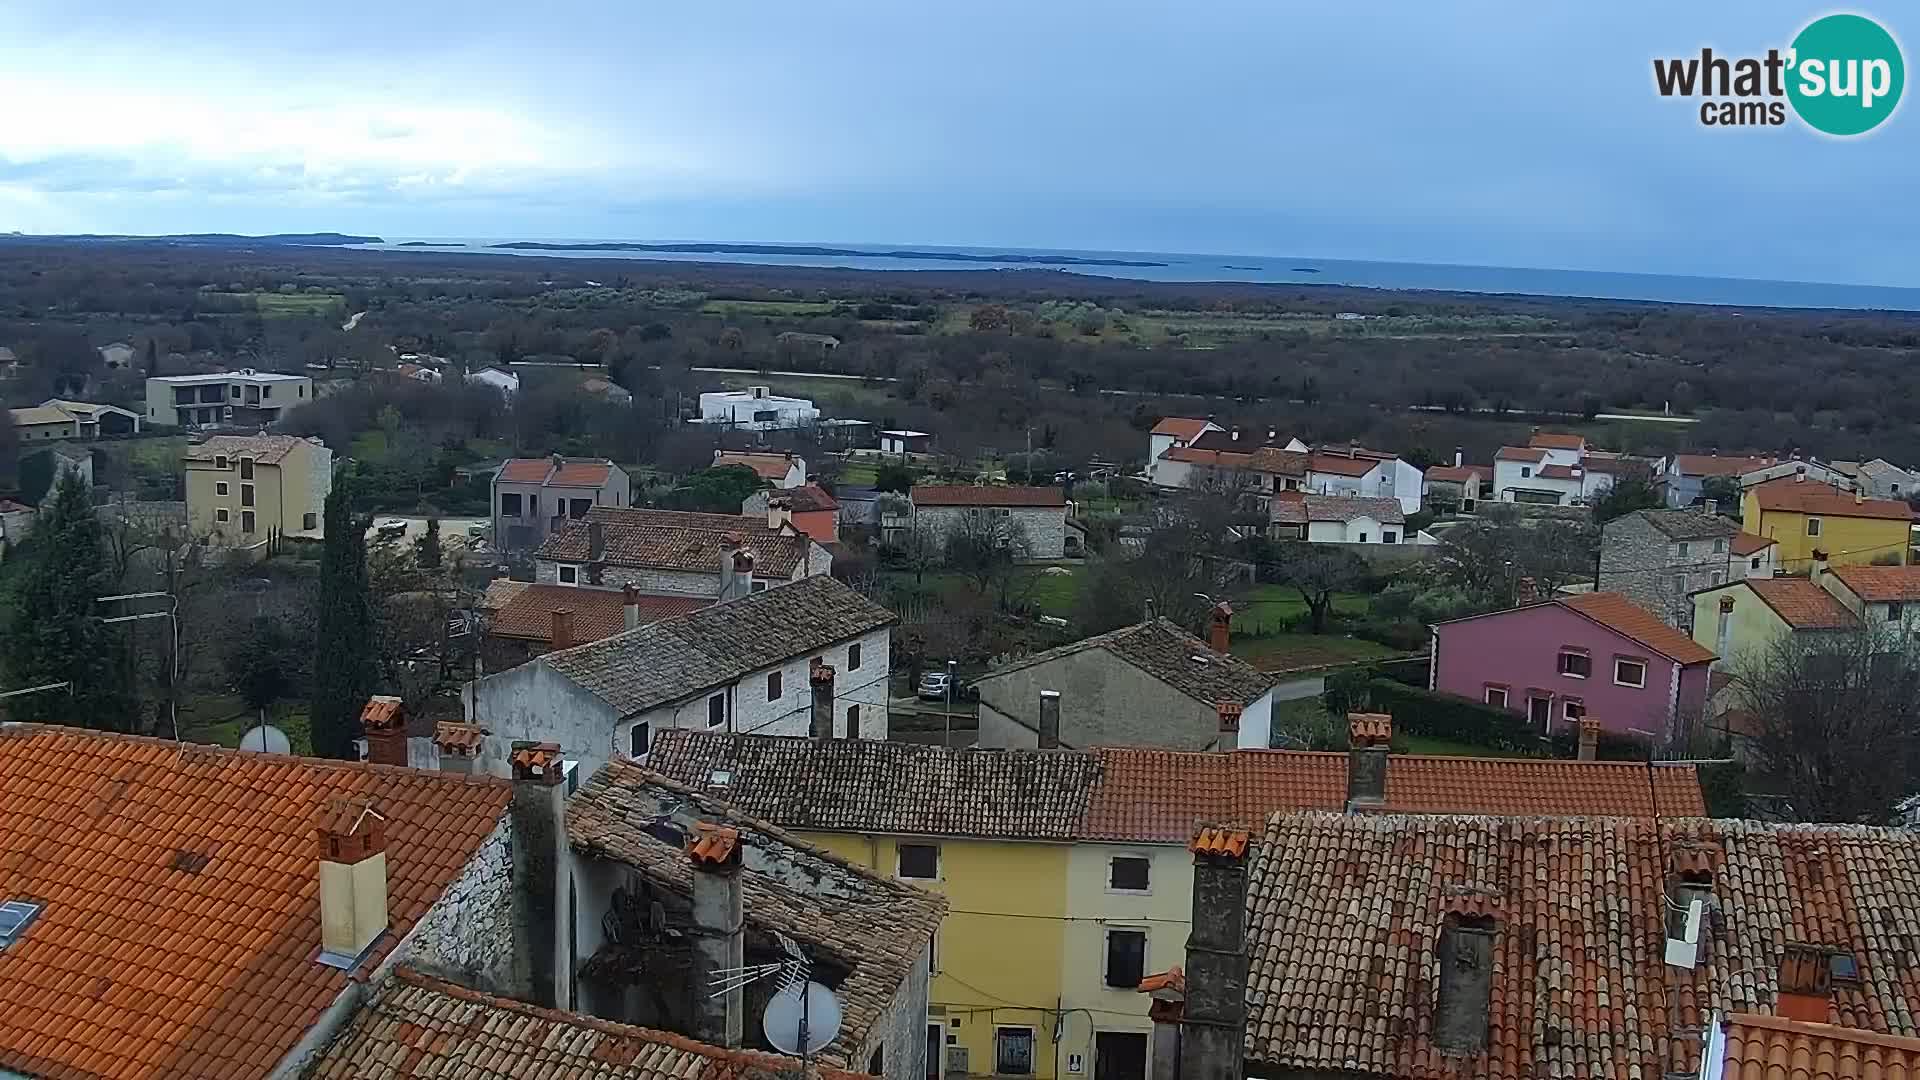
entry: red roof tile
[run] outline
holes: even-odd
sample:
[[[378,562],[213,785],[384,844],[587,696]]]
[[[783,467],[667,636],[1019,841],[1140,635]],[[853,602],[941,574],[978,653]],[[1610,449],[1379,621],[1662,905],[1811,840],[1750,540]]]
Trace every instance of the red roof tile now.
[[[773,493],[772,497],[786,499],[791,510],[796,513],[814,512],[838,509],[838,501],[816,483],[810,483],[802,486]]]
[[[1741,1013],[1727,1017],[1724,1067],[1721,1080],[1920,1080],[1920,1039],[1891,1035],[1821,1023],[1810,1023],[1768,1015]]]
[[[1309,469],[1313,471],[1349,477],[1364,476],[1381,463],[1381,459],[1369,457],[1352,457],[1321,452],[1312,454],[1309,460]]]
[[[546,486],[555,487],[600,487],[607,482],[611,474],[611,464],[604,461],[590,461],[568,460],[547,479]]]
[[[1547,432],[1533,432],[1529,439],[1529,448],[1584,450],[1586,446],[1585,437],[1575,434]]]
[[[1920,600],[1920,566],[1843,566],[1834,568],[1830,571],[1857,596],[1868,602],[1896,602]]]
[[[1655,615],[1616,592],[1597,592],[1559,598],[1555,602],[1682,664],[1704,663],[1714,660],[1716,655],[1680,631],[1665,624]]]
[[[715,452],[712,467],[743,466],[752,469],[762,480],[775,481],[785,480],[795,461],[786,454],[725,451]]]
[[[502,466],[497,476],[500,481],[515,483],[543,483],[553,468],[550,459],[509,459]]]
[[[512,786],[502,780],[217,749],[65,728],[23,725],[0,728],[0,899],[30,897],[44,906],[25,934],[0,953],[0,1068],[56,1078],[113,1077],[121,1080],[267,1074],[350,982],[350,974],[314,961],[320,938],[315,824],[331,799],[363,800],[384,818],[391,933],[355,974],[365,976],[433,904],[495,827],[507,807]]]
[[[1909,521],[1914,517],[1912,507],[1904,501],[1872,499],[1856,499],[1855,495],[1843,493],[1825,484],[1786,477],[1760,484],[1751,489],[1761,510],[1815,514],[1827,516],[1883,519]]]
[[[1545,460],[1547,453],[1544,449],[1503,446],[1496,452],[1495,459],[1500,460],[1535,463]]]
[[[1696,476],[1733,476],[1782,463],[1777,458],[1753,456],[1745,457],[1723,457],[1711,455],[1699,455],[1679,454],[1674,459],[1676,469],[1681,475]]]
[[[552,611],[563,608],[573,611],[573,644],[578,645],[607,638],[626,629],[623,592],[617,590],[545,584],[525,584],[495,611],[486,628],[490,635],[544,642],[551,641]],[[641,626],[711,605],[712,598],[642,594],[638,596]]]
[[[1250,464],[1252,455],[1247,453],[1207,450],[1188,446],[1183,447],[1172,447],[1162,454],[1162,459],[1187,463],[1235,468],[1246,467]]]
[[[725,863],[738,847],[740,837],[737,828],[711,825],[704,822],[697,822],[693,836],[689,837],[688,851],[690,858],[696,863],[707,863],[720,864]]]
[[[718,574],[721,547],[731,536],[755,557],[755,573],[761,577],[788,579],[808,559],[811,539],[790,526],[782,531],[767,528],[765,515],[746,516],[599,506],[590,510],[584,520],[572,521],[548,537],[536,552],[537,559],[565,562],[585,562],[590,554],[590,523],[599,522],[604,526],[605,560],[612,565]]]
[[[1756,554],[1778,543],[1774,539],[1743,532],[1737,534],[1731,542],[1730,547],[1733,554],[1741,556],[1750,556]]]
[[[1835,597],[1806,578],[1792,577],[1746,579],[1743,583],[1774,611],[1790,627],[1797,629],[1845,629],[1860,625],[1858,618]]]
[[[1490,466],[1464,465],[1462,466],[1433,466],[1425,471],[1424,476],[1427,480],[1452,483],[1464,483],[1475,478],[1483,478],[1491,474]]]
[[[917,506],[1065,507],[1065,490],[1057,487],[963,485],[917,485],[911,489],[910,499]]]
[[[501,482],[571,487],[600,487],[606,483],[611,473],[612,463],[605,459],[563,458],[557,469],[552,458],[532,458],[528,459],[510,459],[504,463],[497,477]]]
[[[1248,455],[1247,467],[1254,471],[1278,475],[1302,477],[1306,475],[1311,465],[1312,456],[1304,452],[1292,451],[1277,447],[1262,447]]]
[[[1549,479],[1570,480],[1579,479],[1580,475],[1578,467],[1561,464],[1548,464],[1542,466],[1537,473],[1537,477]]]
[[[1154,435],[1168,436],[1190,442],[1198,437],[1209,428],[1211,422],[1204,419],[1173,417],[1165,417],[1158,422],[1150,433]]]
[[[1195,854],[1205,854],[1226,856],[1238,859],[1245,855],[1250,842],[1250,835],[1247,829],[1216,827],[1206,827],[1198,830],[1188,846]]]
[[[369,699],[361,715],[361,721],[364,729],[375,730],[402,726],[404,722],[402,699],[396,696],[386,695],[375,695]]]

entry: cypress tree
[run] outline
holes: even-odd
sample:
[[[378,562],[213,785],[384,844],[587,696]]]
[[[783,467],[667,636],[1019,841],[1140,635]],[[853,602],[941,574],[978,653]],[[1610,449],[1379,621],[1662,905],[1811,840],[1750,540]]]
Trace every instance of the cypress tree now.
[[[366,523],[352,511],[352,474],[350,469],[342,470],[326,500],[314,666],[314,686],[310,714],[313,751],[317,756],[344,759],[353,758],[352,740],[359,735],[359,715],[374,686],[373,623],[366,564]]]
[[[440,539],[440,526],[438,517],[430,517],[426,523],[425,532],[417,547],[417,562],[420,567],[427,570],[440,570],[443,560],[443,552]]]

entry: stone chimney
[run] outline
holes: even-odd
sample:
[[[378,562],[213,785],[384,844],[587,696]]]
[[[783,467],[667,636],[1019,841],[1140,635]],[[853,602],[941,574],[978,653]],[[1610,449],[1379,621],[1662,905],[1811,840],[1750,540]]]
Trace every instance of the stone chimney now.
[[[372,696],[363,709],[361,720],[367,743],[367,761],[371,763],[406,767],[409,763],[404,706],[400,697],[387,695]]]
[[[1218,748],[1223,751],[1232,751],[1238,748],[1240,723],[1244,708],[1241,703],[1223,699],[1216,702],[1216,713],[1218,721]]]
[[[713,1045],[734,1049],[742,1047],[744,1035],[744,984],[727,978],[744,967],[744,922],[741,874],[742,846],[737,829],[698,822],[688,839],[687,851],[692,867],[692,983],[694,1036]],[[731,988],[721,993],[718,988],[724,984]]]
[[[588,539],[588,562],[596,564],[605,562],[605,532],[604,523],[599,521],[589,521],[587,525]]]
[[[1347,812],[1383,805],[1385,801],[1389,752],[1392,730],[1391,715],[1375,713],[1350,713],[1348,717],[1350,731]]]
[[[768,529],[777,531],[789,524],[792,517],[791,500],[783,495],[769,498],[766,519]]]
[[[553,453],[550,458],[551,468],[555,473],[564,466],[566,461],[564,455],[557,453]]]
[[[515,741],[509,757],[514,782],[510,805],[513,865],[511,907],[514,963],[510,995],[547,1008],[564,1007],[570,1000],[571,959],[568,954],[571,937],[560,898],[566,896],[569,871],[564,816],[566,792],[564,761],[558,743]]]
[[[1180,1024],[1183,1017],[1186,994],[1186,981],[1182,967],[1176,965],[1165,972],[1148,976],[1141,981],[1137,992],[1150,994],[1149,1017],[1153,1024],[1147,1080],[1179,1080],[1180,1058]]]
[[[1600,720],[1590,715],[1582,715],[1578,720],[1578,746],[1577,759],[1583,761],[1595,761],[1598,757],[1598,744],[1601,728]]]
[[[1829,1024],[1829,1007],[1832,987],[1830,962],[1826,951],[1810,945],[1786,944],[1783,949],[1778,972],[1778,988],[1774,1011],[1775,1016],[1812,1023]]]
[[[1794,479],[1795,483],[1802,483],[1806,482],[1807,476],[1804,467],[1796,472]]]
[[[1143,622],[1149,623],[1154,621],[1155,617],[1155,607],[1153,599],[1149,597],[1143,600]]]
[[[724,601],[731,598],[733,594],[734,563],[733,557],[743,542],[742,537],[737,533],[728,532],[722,536],[719,543],[719,589],[717,595],[717,601]]]
[[[625,630],[636,629],[640,624],[639,591],[635,585],[629,583],[623,587],[623,626]]]
[[[576,644],[572,610],[568,608],[558,608],[550,611],[550,646],[552,651],[558,651],[569,648]]]
[[[1855,499],[1854,500],[1856,505],[1864,504],[1865,498],[1863,491],[1856,489],[1854,492]]]
[[[1229,652],[1231,632],[1232,609],[1227,602],[1221,601],[1214,606],[1210,614],[1210,647],[1217,653],[1225,654]]]
[[[835,668],[816,659],[812,662],[809,672],[809,681],[811,693],[810,737],[817,739],[832,739],[834,728]]]
[[[1037,749],[1048,750],[1058,749],[1060,745],[1060,691],[1047,689],[1040,692]]]
[[[1453,456],[1453,466],[1457,468],[1463,466],[1464,458],[1463,448],[1457,446]]]
[[[368,799],[334,796],[325,803],[317,826],[321,961],[333,967],[351,969],[361,957],[388,929],[385,819]]]
[[[440,771],[471,775],[476,773],[480,751],[484,744],[485,731],[476,725],[450,722],[441,722],[436,725],[434,740],[439,753]]]
[[[1521,577],[1516,583],[1516,606],[1526,606],[1537,602],[1541,599],[1535,578],[1529,577]]]
[[[731,584],[733,591],[731,599],[743,598],[752,594],[754,585],[755,557],[751,552],[743,548],[734,552],[732,556],[733,571]]]
[[[1813,584],[1821,585],[1829,567],[1829,555],[1825,550],[1816,549],[1811,552],[1811,561],[1809,579]]]
[[[1203,827],[1189,845],[1194,857],[1191,928],[1186,947],[1186,999],[1180,1025],[1180,1075],[1183,1080],[1243,1080],[1247,974],[1246,935],[1247,856],[1251,843],[1248,831],[1221,827]]]

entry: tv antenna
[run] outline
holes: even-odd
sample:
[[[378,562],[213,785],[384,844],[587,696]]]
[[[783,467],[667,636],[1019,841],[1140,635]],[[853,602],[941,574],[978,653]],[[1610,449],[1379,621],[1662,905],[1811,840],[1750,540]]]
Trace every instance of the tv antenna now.
[[[783,1053],[800,1057],[803,1064],[837,1037],[843,1020],[843,1008],[829,987],[811,980],[811,962],[794,940],[777,930],[773,932],[784,955],[780,961],[719,970],[714,977],[714,999],[768,978],[777,978],[780,985],[763,1012],[763,1029],[770,1044]]]

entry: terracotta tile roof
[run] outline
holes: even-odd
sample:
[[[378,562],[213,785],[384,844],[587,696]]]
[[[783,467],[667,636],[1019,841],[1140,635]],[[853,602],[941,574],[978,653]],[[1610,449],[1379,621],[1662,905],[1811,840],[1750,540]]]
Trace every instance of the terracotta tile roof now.
[[[1198,830],[1188,846],[1195,854],[1204,854],[1226,856],[1238,859],[1245,855],[1251,839],[1249,830],[1218,827],[1208,827]]]
[[[1759,456],[1739,457],[1725,457],[1710,455],[1679,454],[1674,457],[1675,468],[1681,475],[1696,476],[1735,476],[1781,463],[1779,459]]]
[[[1065,489],[1055,487],[964,485],[915,485],[910,492],[910,500],[917,506],[1065,507]]]
[[[1162,459],[1187,463],[1220,467],[1238,468],[1247,467],[1251,464],[1251,454],[1247,453],[1209,450],[1187,446],[1170,448],[1162,455]]]
[[[1136,748],[1104,748],[1097,751],[1103,772],[1087,811],[1083,835],[1092,840],[1173,843],[1186,841],[1201,824],[1222,822],[1254,827],[1276,812],[1343,809],[1346,805],[1348,757],[1342,752],[1243,750],[1223,754]],[[1524,758],[1506,759],[1390,754],[1384,810],[1403,813],[1554,815],[1650,817],[1704,815],[1706,808],[1694,767]]]
[[[1538,477],[1548,479],[1570,480],[1579,479],[1580,475],[1579,467],[1560,464],[1548,464],[1543,466],[1535,473]]]
[[[1151,434],[1156,435],[1168,436],[1187,441],[1197,438],[1209,428],[1211,422],[1207,420],[1177,417],[1164,417],[1152,429]]]
[[[366,799],[385,818],[390,934],[355,974],[364,976],[430,907],[496,826],[507,806],[512,785],[502,780],[216,749],[63,727],[0,726],[0,899],[30,897],[45,906],[24,935],[0,953],[0,1069],[54,1078],[265,1076],[349,984],[350,974],[314,961],[320,937],[314,829],[330,798]]]
[[[1529,439],[1529,447],[1534,448],[1583,450],[1586,448],[1586,439],[1578,434],[1546,432],[1533,432]]]
[[[252,435],[215,435],[198,444],[188,446],[182,453],[182,459],[190,461],[212,461],[222,456],[232,459],[244,456],[252,457],[260,464],[278,464],[297,447],[317,443],[318,438],[310,440],[288,435],[256,434]]]
[[[1891,602],[1920,600],[1920,566],[1843,566],[1834,568],[1830,571],[1857,596],[1868,602]]]
[[[1582,464],[1588,471],[1616,475],[1639,474],[1652,477],[1652,463],[1644,460],[1623,455],[1587,453],[1582,458]]]
[[[1247,467],[1258,472],[1277,475],[1303,477],[1309,471],[1311,454],[1275,447],[1263,447],[1248,455]]]
[[[1475,478],[1484,478],[1490,475],[1491,470],[1489,466],[1469,465],[1460,466],[1433,466],[1425,471],[1424,476],[1427,480],[1451,483],[1464,483]]]
[[[807,561],[811,540],[795,529],[769,530],[764,515],[747,516],[682,512],[635,508],[593,507],[584,520],[572,521],[548,537],[536,551],[536,559],[564,562],[585,562],[591,553],[589,523],[599,522],[603,526],[605,562],[619,566],[718,574],[722,543],[731,536],[756,557],[756,575],[788,579]]]
[[[549,653],[534,660],[605,701],[623,717],[730,684],[750,673],[887,626],[896,621],[893,613],[829,576],[814,576],[660,621],[570,649]]]
[[[553,458],[507,459],[498,474],[498,479],[504,483],[539,484],[551,487],[601,487],[611,477],[612,463],[606,459],[578,458],[563,458],[556,469]]]
[[[1345,522],[1364,516],[1388,524],[1404,523],[1404,513],[1398,500],[1390,497],[1370,497],[1336,496],[1297,492],[1281,492],[1270,500],[1270,521],[1283,524],[1303,524],[1319,521]]]
[[[1920,1039],[1882,1034],[1828,1024],[1809,1023],[1768,1015],[1742,1013],[1727,1017],[1724,1068],[1718,1080],[1885,1080],[1920,1080]]]
[[[360,720],[364,728],[376,730],[404,725],[404,704],[400,697],[389,695],[373,695],[363,709]]]
[[[786,454],[716,451],[711,467],[743,466],[753,470],[762,480],[777,481],[785,479],[794,464],[794,460]]]
[[[1756,554],[1778,543],[1774,539],[1760,536],[1742,531],[1737,534],[1730,543],[1730,549],[1734,554],[1742,556],[1750,556]]]
[[[870,740],[822,740],[708,733],[675,729],[657,732],[647,762],[668,777],[715,794],[751,813],[791,829],[1059,841],[1074,839],[1101,771],[1098,757],[1076,751],[952,750],[934,746]],[[724,788],[711,783],[716,771],[728,774]]]
[[[550,459],[538,458],[536,459],[509,459],[502,466],[496,477],[501,481],[515,483],[543,483],[553,467]]]
[[[822,1053],[829,1064],[866,1064],[849,1061],[884,1014],[947,913],[944,898],[862,868],[704,793],[623,760],[604,765],[567,803],[567,834],[575,852],[631,866],[657,887],[690,897],[694,870],[685,847],[663,840],[647,829],[665,813],[684,830],[696,819],[729,827],[746,850],[760,855],[746,858],[741,873],[747,924],[763,931],[777,929],[794,937],[814,958],[828,957],[852,970],[835,990],[845,1011],[840,1035]],[[788,864],[794,872],[776,875],[760,868],[772,864]]]
[[[1848,629],[1859,625],[1859,619],[1835,597],[1806,578],[1792,577],[1752,578],[1734,584],[1744,584],[1782,619],[1790,627],[1797,629]]]
[[[1920,904],[1911,883],[1920,875],[1920,837],[1909,830],[1692,820],[1474,818],[1308,813],[1274,816],[1266,828],[1249,886],[1247,1072],[1324,1071],[1426,1080],[1657,1076],[1697,1072],[1702,1030],[1716,1012],[1755,1012],[1773,1007],[1783,943],[1796,942],[1851,950],[1858,962],[1862,983],[1836,986],[1828,1007],[1832,1023],[1908,1036],[1920,1034],[1920,982],[1911,977],[1907,935],[1920,932]],[[1491,915],[1494,926],[1487,1046],[1482,1053],[1445,1054],[1432,1043],[1444,920],[1455,911]],[[1714,914],[1703,931],[1700,961],[1692,970],[1663,963],[1669,855],[1690,848],[1712,852]]]
[[[1786,477],[1766,482],[1751,488],[1761,510],[1815,514],[1827,516],[1884,519],[1910,521],[1915,517],[1912,507],[1902,500],[1857,499],[1854,495],[1841,492],[1825,484]]]
[[[526,589],[532,587],[533,583],[502,578],[490,581],[477,606],[484,610],[497,611],[506,606],[513,598]]]
[[[1246,706],[1268,691],[1272,681],[1237,656],[1217,654],[1205,643],[1170,620],[1158,618],[1040,652],[996,667],[980,678],[985,681],[1094,649],[1101,649],[1147,673],[1209,708],[1223,700]]]
[[[461,751],[470,754],[479,750],[484,744],[486,733],[483,729],[476,725],[443,721],[436,724],[434,739],[436,745],[443,751]]]
[[[1309,467],[1311,471],[1349,477],[1365,476],[1380,464],[1381,459],[1369,457],[1350,457],[1343,455],[1318,452],[1309,456]]]
[[[720,1048],[679,1035],[541,1007],[481,993],[401,967],[397,969],[348,1025],[302,1075],[310,1080],[423,1080],[454,1077],[488,1080],[527,1077],[564,1077],[570,1080],[774,1080],[801,1075],[800,1061],[770,1054]],[[856,1080],[857,1073],[829,1068],[819,1070],[825,1080]]]
[[[1669,509],[1645,509],[1632,512],[1617,520],[1633,519],[1645,522],[1672,540],[1707,540],[1733,538],[1739,531],[1738,524],[1731,519],[1702,511]]]
[[[563,608],[573,611],[573,630],[576,645],[605,639],[626,629],[623,592],[617,590],[545,584],[523,584],[494,614],[486,629],[490,635],[545,642],[551,640],[552,611]],[[642,625],[694,611],[712,604],[712,598],[643,594],[638,597]]]
[[[1618,592],[1595,592],[1558,598],[1555,602],[1682,664],[1704,663],[1715,659],[1715,654]]]
[[[775,496],[787,499],[791,510],[796,513],[813,512],[838,509],[838,501],[815,482],[798,487],[778,492]]]
[[[1496,461],[1500,460],[1535,463],[1545,460],[1547,452],[1543,449],[1502,446],[1496,453],[1495,457]]]

